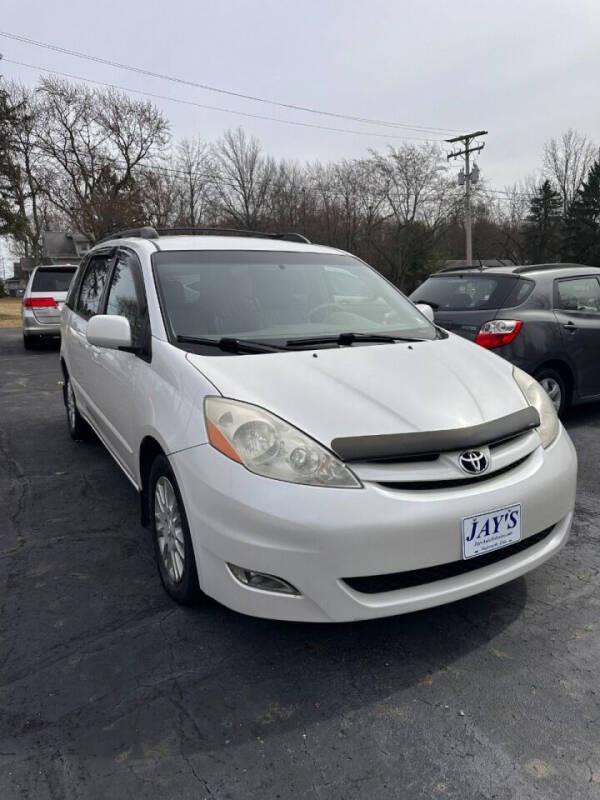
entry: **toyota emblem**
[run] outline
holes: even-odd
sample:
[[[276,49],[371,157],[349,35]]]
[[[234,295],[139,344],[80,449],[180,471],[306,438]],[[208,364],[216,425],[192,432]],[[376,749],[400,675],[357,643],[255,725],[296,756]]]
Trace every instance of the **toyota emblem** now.
[[[474,475],[483,473],[489,468],[489,457],[487,453],[481,450],[467,450],[460,454],[458,460],[460,466],[464,472]]]

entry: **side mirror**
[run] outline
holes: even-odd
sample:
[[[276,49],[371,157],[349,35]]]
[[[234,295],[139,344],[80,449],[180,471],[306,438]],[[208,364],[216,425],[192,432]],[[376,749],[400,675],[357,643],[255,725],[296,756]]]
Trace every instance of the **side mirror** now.
[[[114,349],[131,348],[132,342],[130,325],[129,321],[126,317],[118,315],[96,315],[89,320],[87,328],[87,339],[90,344],[100,347]]]
[[[423,303],[415,303],[416,307],[430,322],[434,323],[435,319],[434,310],[430,305]]]

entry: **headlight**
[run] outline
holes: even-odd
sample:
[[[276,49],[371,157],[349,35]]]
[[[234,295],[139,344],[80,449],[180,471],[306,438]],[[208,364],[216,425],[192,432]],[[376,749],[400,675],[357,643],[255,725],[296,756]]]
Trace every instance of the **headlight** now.
[[[541,421],[540,425],[537,429],[541,439],[543,447],[546,448],[555,440],[558,434],[560,425],[555,408],[543,387],[533,378],[522,370],[517,367],[513,367],[513,376],[531,407],[532,406],[538,411]]]
[[[360,488],[361,484],[349,469],[330,452],[307,436],[278,417],[256,406],[220,397],[206,397],[204,406],[208,437],[212,446],[230,458],[242,464],[253,473],[278,480],[309,485],[348,488]]]

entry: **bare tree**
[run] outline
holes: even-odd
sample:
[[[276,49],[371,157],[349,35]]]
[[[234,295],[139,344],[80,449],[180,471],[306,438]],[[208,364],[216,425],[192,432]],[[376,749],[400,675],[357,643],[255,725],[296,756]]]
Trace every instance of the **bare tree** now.
[[[387,265],[394,283],[404,286],[414,280],[415,271],[425,268],[422,263],[424,251],[432,247],[452,205],[454,188],[446,176],[446,167],[442,159],[442,153],[436,145],[428,144],[418,146],[406,144],[399,148],[390,148],[386,155],[373,152],[374,165],[380,176],[387,209],[385,235],[380,243],[375,242],[375,246]]]
[[[313,205],[309,201],[310,195],[306,172],[298,163],[293,161],[281,160],[276,164],[270,189],[270,198],[269,203],[271,220],[270,225],[275,231],[300,231],[306,234],[308,208]]]
[[[69,220],[74,227],[96,238],[115,229],[143,221],[142,199],[136,174],[144,163],[151,163],[168,141],[168,123],[159,111],[149,102],[138,101],[116,91],[98,91],[53,78],[42,79],[39,93],[41,104],[41,124],[38,133],[38,148],[45,158],[48,168],[44,189],[49,199]]]
[[[319,201],[319,217],[325,224],[323,235],[327,241],[337,246],[359,252],[364,255],[371,249],[372,236],[387,214],[385,188],[375,162],[371,159],[343,160],[333,164],[324,165],[318,164],[312,165],[310,172],[312,188]]]
[[[566,215],[576,193],[595,159],[598,152],[597,148],[589,138],[573,129],[569,129],[558,139],[551,139],[544,145],[543,162],[543,170],[544,176],[557,186],[562,199],[563,215]]]
[[[184,138],[177,146],[173,166],[177,170],[180,194],[177,221],[179,225],[187,227],[196,227],[208,222],[208,218],[212,217],[213,195],[210,152],[208,146],[199,138],[189,140]]]
[[[447,168],[442,160],[441,150],[434,144],[418,145],[404,145],[398,149],[390,147],[387,155],[372,154],[378,169],[385,182],[385,193],[391,214],[398,223],[403,225],[419,220],[435,225],[446,209],[449,195],[449,185],[445,178]]]
[[[178,224],[178,216],[182,203],[182,180],[176,169],[174,159],[162,160],[148,168],[138,169],[138,182],[142,187],[141,193],[144,212],[144,222],[157,228],[167,228]]]
[[[236,226],[248,230],[260,229],[266,222],[269,212],[270,191],[275,178],[276,168],[273,159],[263,156],[260,142],[254,137],[247,137],[242,128],[226,131],[222,139],[212,149],[212,180],[218,205],[223,216]]]

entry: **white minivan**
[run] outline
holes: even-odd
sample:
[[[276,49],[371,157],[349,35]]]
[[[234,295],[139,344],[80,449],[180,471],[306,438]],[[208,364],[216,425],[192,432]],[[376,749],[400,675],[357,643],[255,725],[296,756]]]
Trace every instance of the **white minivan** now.
[[[238,612],[286,620],[345,621],[381,617],[435,606],[484,591],[525,574],[554,555],[568,539],[573,515],[577,466],[575,450],[543,388],[528,375],[497,356],[432,324],[430,308],[416,306],[365,262],[343,251],[311,244],[299,234],[273,235],[199,230],[184,236],[143,228],[117,234],[93,247],[80,266],[63,310],[61,357],[69,431],[78,440],[91,427],[139,492],[143,521],[151,526],[160,577],[168,593],[178,602],[191,603],[203,592]]]
[[[56,265],[38,266],[32,272],[27,283],[22,302],[22,311],[23,345],[26,350],[31,350],[39,343],[46,340],[57,338],[60,334],[60,326],[61,314],[71,281],[76,271],[77,265]]]

